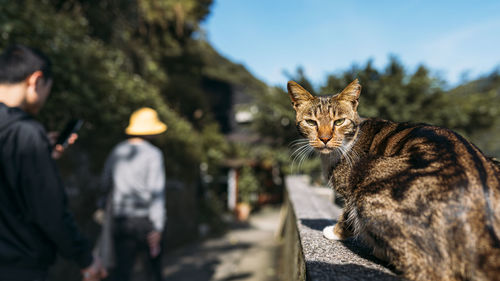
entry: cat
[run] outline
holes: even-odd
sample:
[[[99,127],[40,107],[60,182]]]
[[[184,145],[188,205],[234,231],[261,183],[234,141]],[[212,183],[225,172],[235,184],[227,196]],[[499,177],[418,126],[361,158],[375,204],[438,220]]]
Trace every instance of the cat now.
[[[294,81],[289,81],[287,87],[296,115],[296,124],[299,132],[320,155],[323,169],[330,184],[345,200],[343,212],[334,226],[325,228],[324,233],[327,238],[341,240],[351,237],[357,237],[372,249],[375,256],[392,264],[398,273],[410,280],[500,280],[500,165],[484,155],[478,148],[458,134],[448,129],[424,124],[400,123],[374,118],[361,118],[357,111],[361,87],[357,79],[338,94],[331,96],[313,96]]]

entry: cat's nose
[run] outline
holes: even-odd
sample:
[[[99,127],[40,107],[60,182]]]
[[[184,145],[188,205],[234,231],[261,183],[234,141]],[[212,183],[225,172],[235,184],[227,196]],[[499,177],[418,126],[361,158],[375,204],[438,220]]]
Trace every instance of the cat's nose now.
[[[327,144],[330,139],[331,141],[332,136],[330,135],[322,135],[324,136],[320,136],[319,139],[325,144]]]

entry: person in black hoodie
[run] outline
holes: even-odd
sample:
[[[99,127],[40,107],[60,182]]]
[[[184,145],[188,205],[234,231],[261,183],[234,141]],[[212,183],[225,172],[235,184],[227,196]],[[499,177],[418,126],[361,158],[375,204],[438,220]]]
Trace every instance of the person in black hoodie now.
[[[44,128],[31,117],[40,111],[49,95],[52,85],[51,64],[48,58],[39,51],[20,45],[14,45],[4,50],[0,57],[0,281],[34,281],[46,280],[48,268],[54,262],[57,252],[66,258],[74,260],[82,269],[83,280],[87,281],[104,279],[106,273],[98,259],[93,257],[88,242],[79,232],[72,216],[68,210],[66,194],[52,154],[51,146]]]

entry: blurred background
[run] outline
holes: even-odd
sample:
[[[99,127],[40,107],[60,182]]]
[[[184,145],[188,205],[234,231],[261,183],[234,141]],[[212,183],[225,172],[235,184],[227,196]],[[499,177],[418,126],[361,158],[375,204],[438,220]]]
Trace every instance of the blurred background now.
[[[54,65],[54,84],[52,94],[40,117],[47,130],[60,130],[69,119],[76,117],[86,120],[78,142],[59,160],[73,211],[84,232],[94,240],[100,228],[92,219],[100,193],[98,183],[104,161],[112,146],[124,138],[123,131],[133,110],[143,106],[155,108],[170,129],[156,144],[165,152],[167,178],[167,256],[207,240],[222,237],[234,229],[234,225],[245,227],[245,212],[260,214],[276,208],[283,200],[284,176],[293,173],[309,174],[315,183],[322,184],[319,163],[313,155],[305,157],[295,150],[292,142],[299,138],[294,125],[294,115],[286,90],[286,81],[294,80],[316,95],[335,94],[357,77],[363,86],[359,110],[363,117],[377,117],[399,121],[425,122],[454,129],[471,140],[488,155],[500,157],[500,17],[500,1],[415,1],[361,1],[293,0],[287,1],[191,0],[0,0],[0,49],[14,42],[39,48],[49,55]],[[167,280],[245,280],[256,273],[244,274],[235,279],[216,278],[220,257],[204,256],[210,261],[186,269],[205,271],[204,277],[175,277],[183,270],[175,257],[167,258]],[[53,269],[52,280],[78,280],[78,269],[61,259]],[[280,273],[270,270],[266,278],[278,281]],[[273,215],[270,224],[278,225],[278,216]],[[244,256],[248,247],[239,247]],[[229,239],[228,246],[237,243]]]

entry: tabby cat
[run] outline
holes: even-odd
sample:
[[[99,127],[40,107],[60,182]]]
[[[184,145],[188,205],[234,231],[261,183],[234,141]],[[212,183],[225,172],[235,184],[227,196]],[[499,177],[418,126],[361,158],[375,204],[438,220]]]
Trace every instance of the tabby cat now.
[[[329,97],[315,97],[293,81],[288,82],[288,90],[296,115],[296,122],[299,132],[308,139],[308,144],[320,153],[322,164],[331,186],[346,199],[343,212],[335,226],[324,228],[325,237],[341,240],[353,236],[358,237],[372,248],[375,256],[392,264],[408,280],[500,280],[500,168],[470,142],[451,130],[424,124],[398,123],[374,118],[367,119],[359,117],[357,110],[361,87],[356,79],[340,93]]]

